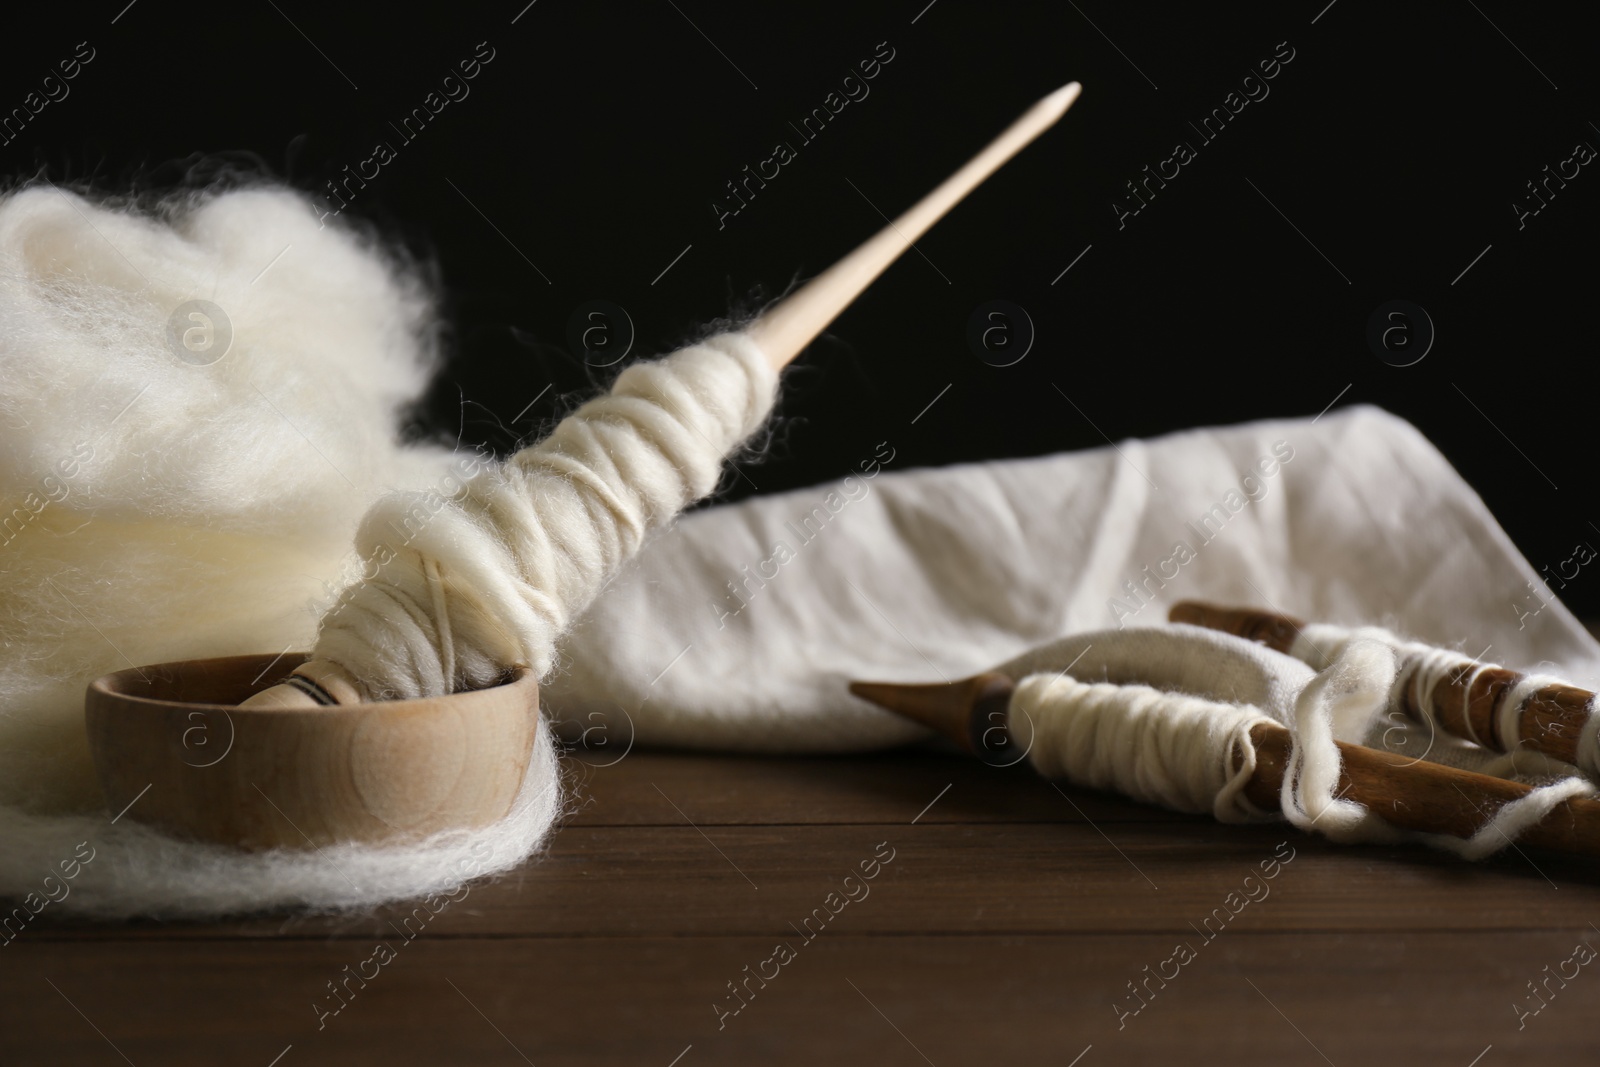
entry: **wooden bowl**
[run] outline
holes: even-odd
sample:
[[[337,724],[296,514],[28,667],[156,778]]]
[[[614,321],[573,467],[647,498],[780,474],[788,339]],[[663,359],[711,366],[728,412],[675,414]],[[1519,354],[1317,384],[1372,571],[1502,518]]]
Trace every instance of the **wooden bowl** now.
[[[86,722],[92,755],[110,810],[180,836],[254,849],[281,847],[304,849],[343,842],[393,843],[448,829],[484,827],[506,815],[521,786],[530,758],[538,717],[538,685],[526,670],[502,686],[437,698],[315,708],[238,708],[239,702],[272,685],[307,659],[303,654],[245,656],[169,663],[116,672],[93,682],[86,694]]]

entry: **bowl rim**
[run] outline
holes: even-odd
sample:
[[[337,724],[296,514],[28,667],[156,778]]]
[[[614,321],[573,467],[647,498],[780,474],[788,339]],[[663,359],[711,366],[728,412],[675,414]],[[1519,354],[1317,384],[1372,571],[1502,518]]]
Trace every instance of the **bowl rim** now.
[[[180,675],[210,664],[267,662],[263,673],[282,660],[285,675],[312,657],[309,652],[288,651],[280,653],[255,653],[172,661],[126,668],[99,676],[87,685],[86,703],[104,701],[134,706],[144,710],[184,709],[228,713],[232,715],[319,716],[346,711],[385,711],[395,713],[436,706],[440,700],[466,698],[507,689],[531,688],[537,693],[537,680],[531,668],[525,664],[510,668],[506,680],[485,689],[460,691],[449,695],[364,702],[359,704],[321,706],[310,708],[278,707],[245,707],[235,704],[181,701],[154,697],[131,691],[127,686],[137,687],[150,685],[148,674],[159,671]]]

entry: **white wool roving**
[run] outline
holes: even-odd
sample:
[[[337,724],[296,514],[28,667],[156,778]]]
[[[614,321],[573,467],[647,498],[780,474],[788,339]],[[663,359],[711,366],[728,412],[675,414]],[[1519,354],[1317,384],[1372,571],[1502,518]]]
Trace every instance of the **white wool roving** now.
[[[379,502],[364,519],[356,544],[361,557],[390,560],[375,577],[352,587],[326,621],[313,655],[348,669],[373,698],[414,698],[491,685],[513,666],[529,666],[542,678],[553,666],[557,639],[650,534],[716,487],[724,459],[763,424],[774,403],[778,376],[763,353],[744,333],[723,333],[652,363],[632,365],[619,376],[608,394],[591,400],[561,422],[547,439],[478,474],[436,512],[418,493],[394,493]],[[408,531],[405,545],[393,545],[396,530]]]
[[[401,448],[396,415],[421,391],[436,363],[431,295],[417,275],[378,246],[342,225],[322,228],[313,207],[293,192],[264,188],[198,195],[140,210],[99,204],[48,185],[33,185],[0,198],[0,899],[19,900],[83,840],[97,851],[58,908],[112,914],[199,914],[291,903],[312,907],[359,905],[425,892],[466,878],[440,859],[452,850],[489,846],[494,859],[476,873],[513,866],[540,842],[556,812],[554,751],[543,731],[517,811],[497,828],[401,849],[353,851],[338,860],[339,876],[314,854],[249,854],[162,837],[104,809],[83,734],[85,684],[103,673],[154,662],[309,647],[321,612],[351,575],[350,539],[368,505],[388,491],[442,486],[450,477],[451,455],[438,448]],[[230,337],[219,353],[220,323],[179,316],[174,342],[168,324],[180,306],[198,298],[222,310]]]
[[[397,446],[397,411],[417,396],[434,368],[430,298],[421,283],[346,229],[320,229],[313,208],[290,192],[259,189],[163,204],[154,215],[102,206],[50,186],[32,186],[0,201],[0,717],[0,802],[47,808],[97,802],[82,726],[84,685],[102,673],[154,662],[306,646],[316,630],[313,604],[340,575],[351,531],[368,503],[389,488],[430,484],[445,471],[445,453]],[[198,297],[224,310],[232,334],[226,355],[179,353],[169,341],[169,320],[180,306]]]

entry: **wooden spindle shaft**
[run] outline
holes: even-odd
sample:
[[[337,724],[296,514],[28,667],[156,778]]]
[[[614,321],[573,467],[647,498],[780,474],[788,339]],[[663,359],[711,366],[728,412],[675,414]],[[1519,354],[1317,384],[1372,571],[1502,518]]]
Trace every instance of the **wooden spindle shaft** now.
[[[1074,81],[1039,100],[968,162],[878,233],[770,309],[748,327],[749,334],[767,354],[774,367],[782,368],[812,341],[890,265],[925,232],[987,178],[1062,117],[1080,95],[1081,85]]]
[[[1197,601],[1180,601],[1169,609],[1168,617],[1170,622],[1187,624],[1228,633],[1262,644],[1279,652],[1288,654],[1304,625],[1302,621],[1289,616],[1247,608],[1229,608]]]
[[[1388,823],[1404,829],[1468,838],[1475,834],[1498,808],[1532,793],[1529,785],[1338,741],[1342,769],[1335,795],[1357,802]],[[916,685],[852,682],[851,693],[935,729],[981,759],[986,755],[971,739],[989,734],[988,746],[996,745],[995,701],[1015,689],[1010,678],[990,672],[946,684]],[[1533,846],[1573,854],[1600,857],[1600,800],[1576,796],[1557,805],[1538,823],[1526,829],[1518,840]],[[1275,723],[1257,723],[1249,732],[1257,763],[1243,793],[1260,809],[1277,812],[1292,743],[1289,729]]]
[[[1465,838],[1472,836],[1499,807],[1530,794],[1532,786],[1338,741],[1342,765],[1335,795],[1358,803],[1385,821],[1401,828]],[[1577,796],[1557,805],[1544,819],[1524,831],[1517,840],[1527,845],[1570,854],[1600,856],[1600,800]],[[1279,810],[1283,778],[1289,757],[1292,736],[1286,728],[1273,722],[1254,725],[1250,736],[1256,752],[1256,768],[1243,793],[1263,810]]]
[[[1499,752],[1508,752],[1513,746],[1501,737],[1496,707],[1525,676],[1507,668],[1484,665],[1463,655],[1458,666],[1433,687],[1428,709],[1444,731]],[[1556,684],[1538,689],[1523,702],[1517,714],[1519,743],[1563,762],[1577,763],[1580,737],[1595,694],[1572,686]],[[1171,607],[1168,619],[1230,633],[1288,654],[1305,623],[1290,616],[1248,608],[1230,608],[1187,600]],[[1403,711],[1420,721],[1426,717],[1417,702],[1424,696],[1415,685],[1407,685],[1402,694]]]

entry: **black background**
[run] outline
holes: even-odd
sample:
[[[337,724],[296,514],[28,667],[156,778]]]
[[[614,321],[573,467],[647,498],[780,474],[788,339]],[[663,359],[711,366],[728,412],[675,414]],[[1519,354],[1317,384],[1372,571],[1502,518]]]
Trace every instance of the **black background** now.
[[[398,152],[346,209],[438,262],[452,360],[420,416],[419,431],[505,450],[541,430],[608,374],[567,351],[567,323],[579,304],[603,297],[626,308],[638,333],[633,356],[667,350],[706,323],[828,265],[947,175],[1036,98],[1074,78],[1086,91],[1067,118],[960,206],[833,325],[792,374],[781,429],[765,462],[726,486],[725,499],[808,484],[846,472],[885,438],[897,448],[896,468],[1045,453],[1195,426],[1374,402],[1417,423],[1485,498],[1536,567],[1567,557],[1600,515],[1590,504],[1590,259],[1600,182],[1588,166],[1520,229],[1511,204],[1581,141],[1599,147],[1592,40],[1572,8],[1537,9],[1496,1],[1392,5],[1349,0],[1233,5],[979,4],[957,0],[747,6],[687,0],[577,5],[570,0],[378,8],[261,0],[227,5],[119,1],[53,6],[8,26],[0,46],[0,109],[10,111],[85,40],[96,58],[0,152],[0,173],[119,189],[155,189],[201,173],[196,154],[278,176],[314,193],[385,140]],[[1368,315],[1397,297],[1426,308],[1438,337],[1420,364],[1389,366],[1365,342]],[[968,316],[992,298],[1025,307],[1038,337],[1020,364],[991,367],[967,346]],[[1283,42],[1295,57],[1210,145],[1190,129]],[[812,144],[790,130],[884,41],[895,56]],[[745,164],[756,166],[782,139],[798,156],[721,230],[712,207]],[[1199,155],[1121,230],[1111,203],[1182,139]],[[393,127],[485,42],[495,56],[409,144]],[[1581,615],[1600,616],[1600,582],[1576,580],[1562,593]]]

